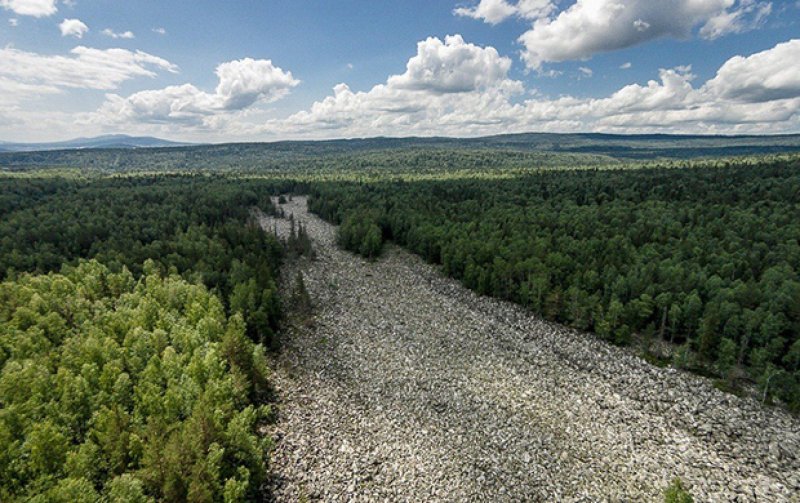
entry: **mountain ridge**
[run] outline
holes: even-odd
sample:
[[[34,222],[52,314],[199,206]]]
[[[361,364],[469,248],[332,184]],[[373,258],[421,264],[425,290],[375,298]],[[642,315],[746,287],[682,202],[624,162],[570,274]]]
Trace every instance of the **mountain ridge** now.
[[[108,134],[92,137],[81,137],[69,140],[49,142],[12,142],[0,141],[0,152],[26,152],[60,150],[74,150],[98,148],[148,148],[190,146],[197,144],[185,142],[172,141],[150,136],[134,136],[123,134]]]
[[[475,137],[414,136],[404,137],[389,137],[385,136],[315,140],[283,140],[264,142],[191,143],[166,140],[147,136],[138,137],[119,134],[77,139],[61,142],[25,143],[0,142],[0,163],[12,165],[41,163],[42,159],[36,153],[48,153],[47,160],[56,164],[71,160],[82,151],[152,151],[162,155],[168,154],[217,157],[226,155],[249,156],[256,160],[265,156],[315,156],[374,151],[386,151],[412,149],[495,150],[507,151],[606,155],[619,159],[687,158],[800,152],[800,134],[762,135],[726,135],[616,134],[587,132],[564,133],[528,132]]]

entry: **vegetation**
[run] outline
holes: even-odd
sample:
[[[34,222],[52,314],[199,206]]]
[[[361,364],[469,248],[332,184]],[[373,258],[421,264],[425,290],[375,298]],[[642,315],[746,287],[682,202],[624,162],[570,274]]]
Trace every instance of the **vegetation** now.
[[[368,229],[380,228],[382,240],[391,239],[443,267],[443,271],[480,293],[515,301],[553,320],[596,333],[618,344],[628,344],[636,333],[647,340],[660,340],[687,347],[676,354],[676,364],[713,372],[732,383],[749,378],[768,396],[781,398],[794,410],[800,410],[800,174],[796,158],[753,165],[743,162],[712,168],[683,169],[549,171],[512,179],[482,180],[466,179],[408,182],[397,180],[366,184],[317,184],[312,191],[311,210],[342,226],[339,237],[344,247],[372,258],[381,245],[365,246]]]
[[[0,365],[0,501],[239,501],[259,498],[269,442],[257,433],[259,423],[269,418],[269,384],[263,351],[277,347],[282,311],[276,283],[282,256],[315,256],[304,226],[294,221],[285,243],[257,228],[251,209],[281,214],[270,202],[271,194],[310,193],[312,210],[340,226],[338,239],[341,246],[374,260],[388,239],[408,247],[479,293],[512,300],[548,317],[624,345],[635,338],[674,344],[672,355],[654,354],[651,359],[716,375],[720,388],[735,389],[743,380],[756,384],[764,402],[777,398],[800,411],[800,174],[797,156],[689,162],[660,159],[646,165],[623,163],[608,154],[640,159],[659,157],[679,140],[650,137],[633,140],[545,135],[531,139],[515,136],[471,140],[421,139],[255,145],[232,145],[143,150],[97,150],[0,154]],[[764,142],[758,139],[731,140],[749,153],[795,149],[796,136]],[[286,304],[305,320],[314,307],[301,273]],[[675,158],[725,147],[727,139],[705,139]],[[668,490],[674,501],[692,501],[679,482]]]
[[[346,249],[370,259],[377,257],[381,251],[383,243],[382,231],[378,225],[377,218],[369,212],[361,211],[357,211],[346,216],[342,221],[337,233],[337,241],[340,246]]]
[[[257,499],[265,474],[268,440],[257,433],[257,425],[269,417],[265,345],[275,347],[281,312],[275,280],[284,247],[249,221],[252,205],[275,212],[269,202],[272,184],[215,177],[144,176],[127,178],[91,179],[53,177],[0,179],[0,274],[6,278],[0,289],[0,501],[241,501]]]
[[[249,335],[255,340],[274,346],[280,310],[274,278],[282,250],[278,241],[250,222],[250,208],[255,206],[274,211],[269,201],[270,184],[256,181],[246,182],[215,177],[148,176],[85,181],[57,178],[38,180],[0,179],[2,189],[0,234],[0,277],[12,277],[18,272],[48,272],[58,270],[63,263],[75,264],[80,258],[95,258],[118,272],[124,265],[137,277],[142,271],[142,263],[152,259],[164,271],[173,270],[191,281],[200,281],[219,294],[230,311],[243,313]]]
[[[314,259],[315,255],[310,237],[309,237],[305,228],[301,223],[296,226],[293,217],[290,221],[290,234],[286,240],[285,247],[287,251],[290,255],[295,257],[304,256]]]
[[[305,173],[317,176],[321,173],[336,173],[342,170],[364,172],[373,169],[382,174],[404,172],[435,172],[473,167],[475,174],[500,167],[567,166],[611,164],[620,160],[689,159],[704,157],[759,155],[800,151],[800,135],[756,136],[625,135],[530,133],[463,139],[449,138],[374,138],[348,140],[226,144],[164,148],[108,149],[104,148],[0,153],[0,165],[17,171],[37,167],[80,167],[83,171],[112,173],[149,171],[156,172],[173,171],[182,172],[202,170],[216,173],[230,171],[238,173],[269,174],[285,173],[292,177]]]
[[[664,503],[693,503],[694,500],[690,493],[684,487],[682,482],[679,478],[675,478],[666,490],[664,494]]]
[[[302,272],[298,271],[295,278],[295,283],[291,299],[294,312],[303,317],[307,317],[310,313],[313,307],[311,298],[306,286]]]
[[[0,363],[3,369],[0,380],[0,500],[5,501],[116,501],[242,501],[254,499],[264,476],[267,441],[256,433],[257,423],[269,415],[269,407],[256,405],[268,390],[264,348],[247,339],[241,314],[226,318],[222,302],[201,285],[192,285],[174,275],[163,278],[152,260],[144,264],[144,273],[137,281],[126,267],[117,273],[94,261],[66,268],[62,274],[35,276],[26,274],[0,285]]]

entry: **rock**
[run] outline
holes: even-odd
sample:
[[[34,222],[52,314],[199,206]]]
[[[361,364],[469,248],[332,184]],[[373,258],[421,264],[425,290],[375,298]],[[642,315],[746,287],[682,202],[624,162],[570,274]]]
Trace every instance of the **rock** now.
[[[271,458],[271,489],[276,501],[320,500],[333,501],[658,501],[672,478],[682,477],[698,501],[795,501],[800,489],[799,433],[800,420],[747,399],[734,399],[714,388],[706,379],[669,368],[655,368],[625,349],[610,346],[595,337],[541,320],[515,305],[475,295],[413,255],[389,244],[383,257],[371,263],[335,247],[335,228],[307,213],[304,197],[296,196],[283,207],[304,223],[317,251],[317,260],[286,263],[282,288],[290,291],[297,269],[301,268],[314,304],[314,324],[288,327],[282,352],[272,363],[273,381],[281,404],[279,422],[267,430],[277,441]],[[262,218],[263,228],[288,234],[289,221]]]

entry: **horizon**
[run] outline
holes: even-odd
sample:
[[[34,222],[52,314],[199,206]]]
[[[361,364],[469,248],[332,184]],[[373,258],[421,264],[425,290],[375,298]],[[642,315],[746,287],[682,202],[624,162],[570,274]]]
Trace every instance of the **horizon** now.
[[[25,146],[53,146],[84,141],[88,142],[108,138],[154,140],[175,145],[136,146],[126,147],[122,146],[100,147],[66,147],[62,149],[49,147],[43,150],[109,149],[144,148],[173,148],[251,144],[308,143],[343,142],[353,142],[375,140],[460,140],[464,141],[486,139],[508,136],[547,135],[578,136],[592,135],[625,138],[648,137],[661,137],[678,139],[711,138],[731,139],[746,138],[765,138],[798,137],[800,133],[779,133],[717,134],[652,133],[614,133],[591,131],[569,132],[570,133],[538,131],[528,131],[516,133],[502,133],[473,136],[446,136],[442,135],[390,136],[383,135],[356,137],[337,137],[318,139],[288,139],[243,141],[195,142],[184,141],[168,138],[145,135],[135,135],[124,133],[107,133],[94,136],[75,137],[64,140],[47,140],[31,142],[17,142],[0,139],[0,145]],[[0,153],[14,153],[23,151],[13,150]],[[38,151],[34,149],[28,152]]]
[[[165,6],[151,0],[123,6],[110,1],[2,0],[0,6],[0,138],[11,143],[46,143],[115,134],[167,138],[176,142],[213,144],[370,138],[437,137],[468,138],[523,133],[673,134],[722,136],[800,134],[800,2],[789,0],[671,0],[668,5],[630,0],[476,0],[395,4],[347,2],[334,5],[317,0],[301,5],[280,2],[236,2],[223,8],[209,2],[173,2]]]

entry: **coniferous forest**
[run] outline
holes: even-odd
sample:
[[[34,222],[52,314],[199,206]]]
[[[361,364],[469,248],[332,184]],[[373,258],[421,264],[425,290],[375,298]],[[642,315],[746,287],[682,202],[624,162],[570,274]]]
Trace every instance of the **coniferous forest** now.
[[[283,250],[274,236],[263,232],[251,220],[250,209],[272,210],[265,184],[204,177],[149,176],[86,181],[74,178],[2,178],[0,326],[0,501],[81,501],[245,501],[258,497],[265,474],[269,440],[255,431],[270,417],[268,372],[264,351],[276,347],[281,308],[275,281]]]
[[[283,215],[284,194],[309,194],[309,210],[338,226],[337,245],[375,262],[389,241],[416,253],[479,294],[510,300],[547,319],[593,334],[614,344],[642,348],[642,355],[656,365],[669,365],[709,376],[725,391],[755,390],[764,402],[800,411],[800,165],[796,156],[579,166],[525,165],[525,157],[487,169],[487,151],[459,151],[450,158],[446,150],[425,158],[421,172],[383,150],[331,161],[319,172],[301,158],[275,172],[255,175],[248,170],[160,172],[143,161],[140,170],[74,169],[61,166],[16,167],[0,179],[0,501],[248,501],[264,497],[271,442],[260,430],[274,418],[268,360],[278,350],[287,309],[296,304],[310,317],[313,303],[298,272],[295,299],[279,298],[279,267],[289,257],[316,257],[303,223],[291,221],[291,235],[285,242],[258,226],[258,214]]]
[[[800,410],[800,173],[797,160],[755,164],[736,162],[708,168],[674,169],[550,171],[506,180],[450,180],[423,182],[386,181],[381,183],[316,185],[310,209],[340,226],[340,242],[348,249],[372,258],[381,246],[376,234],[410,249],[478,293],[514,301],[550,319],[583,330],[589,330],[614,343],[626,345],[639,338],[650,348],[661,341],[681,346],[670,354],[670,362],[719,377],[721,386],[733,388],[740,382],[753,382],[767,395],[785,400],[793,410]]]

